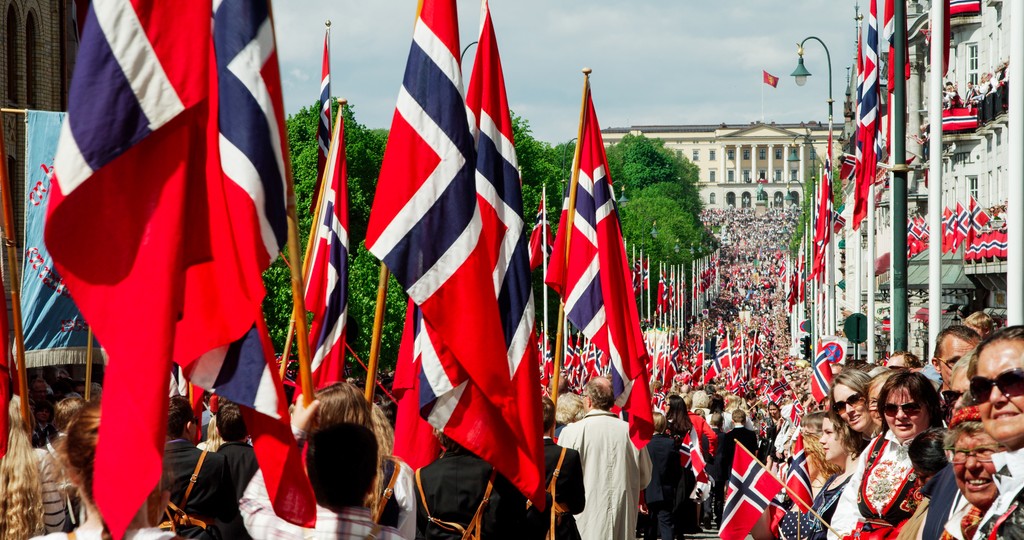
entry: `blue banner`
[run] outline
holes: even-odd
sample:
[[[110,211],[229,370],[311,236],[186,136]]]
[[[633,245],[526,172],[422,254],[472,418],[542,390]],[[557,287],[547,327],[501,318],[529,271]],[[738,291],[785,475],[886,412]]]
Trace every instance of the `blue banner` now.
[[[25,229],[21,292],[21,302],[27,368],[51,365],[85,364],[88,339],[88,327],[69,294],[63,280],[54,268],[53,261],[44,244],[44,230],[48,198],[53,172],[53,162],[65,113],[34,111],[27,111],[26,173],[25,178],[24,223]],[[101,361],[103,356],[98,347],[93,361]]]

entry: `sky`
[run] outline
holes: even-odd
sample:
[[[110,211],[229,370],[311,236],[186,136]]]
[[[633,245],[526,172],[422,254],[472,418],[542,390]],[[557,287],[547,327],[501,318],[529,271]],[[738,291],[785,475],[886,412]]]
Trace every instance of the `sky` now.
[[[749,123],[763,119],[768,122],[825,121],[827,117],[828,73],[825,51],[816,41],[806,43],[804,64],[812,74],[805,86],[799,88],[789,75],[797,65],[796,43],[813,34],[825,42],[831,54],[836,123],[842,122],[842,104],[848,68],[853,63],[856,45],[855,0],[491,0],[491,7],[511,109],[529,121],[535,138],[555,144],[576,137],[584,67],[592,68],[591,86],[601,128],[657,124],[690,124]],[[331,95],[345,98],[354,106],[357,121],[372,128],[389,128],[411,41],[417,0],[291,0],[276,3],[275,19],[287,114],[292,114],[318,100],[325,20],[331,20]],[[479,0],[458,0],[461,47],[476,40],[479,29]],[[780,78],[777,89],[762,83],[762,69]],[[463,66],[466,86],[476,47],[468,50]]]

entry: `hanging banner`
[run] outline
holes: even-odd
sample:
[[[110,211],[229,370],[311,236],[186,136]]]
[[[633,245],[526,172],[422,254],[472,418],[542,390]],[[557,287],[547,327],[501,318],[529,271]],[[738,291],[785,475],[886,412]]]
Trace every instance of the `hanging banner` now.
[[[53,161],[65,113],[34,111],[28,111],[26,124],[26,161],[24,215],[25,228],[21,292],[26,364],[29,368],[56,365],[85,364],[88,335],[88,327],[53,265],[53,261],[44,244],[44,230],[48,198],[53,171]],[[97,346],[94,352],[94,362],[102,361],[104,356]]]

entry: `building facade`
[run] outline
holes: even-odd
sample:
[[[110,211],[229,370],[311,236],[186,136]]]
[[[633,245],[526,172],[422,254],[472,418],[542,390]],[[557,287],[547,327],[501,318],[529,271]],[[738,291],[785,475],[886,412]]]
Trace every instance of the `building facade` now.
[[[639,135],[663,141],[666,148],[699,167],[699,195],[706,208],[751,208],[756,204],[759,187],[766,194],[768,207],[779,208],[802,203],[804,196],[804,183],[811,178],[818,178],[825,159],[828,136],[828,125],[817,122],[784,124],[755,122],[748,124],[692,125],[656,125],[606,129],[602,132],[606,146],[615,144],[627,135]]]

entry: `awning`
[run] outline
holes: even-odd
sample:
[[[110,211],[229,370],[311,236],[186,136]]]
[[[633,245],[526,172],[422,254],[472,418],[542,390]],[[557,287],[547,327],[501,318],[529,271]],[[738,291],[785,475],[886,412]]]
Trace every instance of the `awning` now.
[[[841,290],[845,291],[846,289],[846,283],[845,279],[843,280],[841,280],[837,285]]]
[[[880,275],[885,273],[889,271],[890,263],[890,253],[886,252],[877,258],[875,262],[875,276]]]
[[[837,248],[840,249],[845,249],[846,247],[846,245],[845,238],[841,238],[843,239],[840,239],[837,245]]]
[[[921,308],[914,314],[914,319],[924,323],[927,323],[929,320],[929,308]]]

